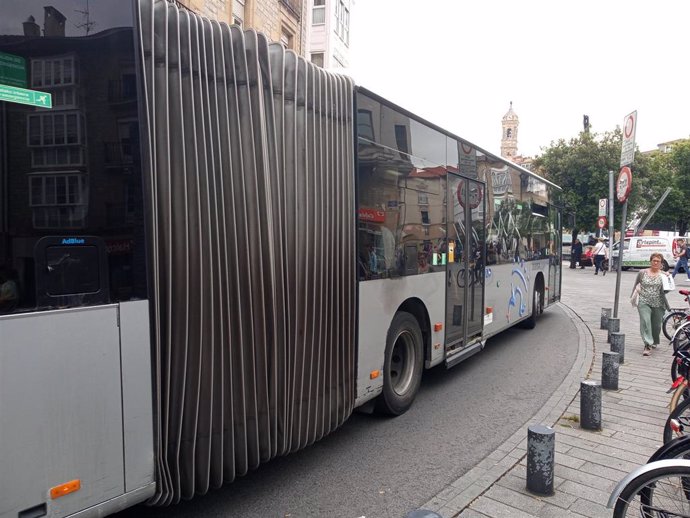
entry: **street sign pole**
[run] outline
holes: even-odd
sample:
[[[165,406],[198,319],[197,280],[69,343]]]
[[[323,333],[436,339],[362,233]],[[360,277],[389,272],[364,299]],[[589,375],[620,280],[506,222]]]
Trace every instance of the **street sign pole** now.
[[[626,200],[623,205],[621,215],[621,237],[619,243],[618,268],[617,273],[614,304],[613,313],[613,318],[617,318],[618,316],[619,297],[621,280],[624,243],[625,225],[627,214],[628,201]]]
[[[613,318],[617,318],[618,314],[619,298],[623,259],[624,257],[624,237],[627,214],[627,208],[628,200],[632,187],[633,176],[631,168],[627,166],[623,166],[620,170],[616,186],[616,197],[623,206],[621,216],[621,235],[618,258],[618,266],[613,313]]]
[[[612,254],[615,234],[614,213],[614,173],[611,169],[609,172],[609,233],[609,251],[611,259],[609,262],[609,271],[611,271],[613,266]],[[619,262],[622,258],[622,256],[619,256]],[[623,237],[621,237],[621,242],[623,241]]]

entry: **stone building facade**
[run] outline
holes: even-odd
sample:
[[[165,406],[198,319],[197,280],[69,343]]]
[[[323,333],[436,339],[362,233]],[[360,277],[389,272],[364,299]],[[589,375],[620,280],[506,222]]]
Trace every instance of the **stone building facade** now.
[[[306,56],[307,46],[307,0],[169,0],[179,6],[213,19],[231,24],[235,23],[246,29],[254,29],[258,32],[265,34],[271,41],[280,42],[287,48],[293,50],[299,55]]]

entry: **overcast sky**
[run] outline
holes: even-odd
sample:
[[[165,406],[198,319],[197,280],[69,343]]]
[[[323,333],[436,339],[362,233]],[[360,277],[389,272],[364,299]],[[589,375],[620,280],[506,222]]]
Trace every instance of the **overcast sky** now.
[[[575,137],[582,128],[583,114],[589,115],[592,131],[603,132],[622,125],[625,115],[638,110],[636,141],[641,151],[650,150],[663,141],[690,137],[690,2],[686,0],[585,0],[575,1],[551,0],[356,0],[351,19],[351,74],[359,84],[487,150],[500,152],[501,120],[511,102],[519,118],[518,153],[532,157],[554,140]]]

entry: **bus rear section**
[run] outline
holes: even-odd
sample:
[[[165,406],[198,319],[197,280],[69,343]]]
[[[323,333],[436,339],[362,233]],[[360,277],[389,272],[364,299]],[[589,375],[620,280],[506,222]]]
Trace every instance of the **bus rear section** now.
[[[0,307],[0,517],[101,516],[143,501],[162,506],[209,491],[273,458],[307,446],[337,428],[350,416],[355,402],[355,276],[353,86],[349,80],[326,73],[257,33],[205,20],[167,1],[91,2],[90,16],[96,25],[82,25],[71,4],[28,1],[0,5],[0,266],[3,293],[13,293]]]

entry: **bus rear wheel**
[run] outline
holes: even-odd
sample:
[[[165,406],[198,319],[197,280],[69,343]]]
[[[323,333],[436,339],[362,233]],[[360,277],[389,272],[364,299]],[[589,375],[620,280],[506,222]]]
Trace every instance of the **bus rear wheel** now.
[[[532,310],[531,314],[523,323],[523,327],[526,329],[533,329],[536,327],[537,317],[543,312],[544,304],[544,292],[538,286],[534,288],[533,293]]]
[[[381,413],[394,416],[401,415],[410,408],[418,391],[421,382],[423,363],[423,343],[422,334],[418,322],[409,312],[398,312],[392,320],[387,336],[383,374],[383,391],[377,401],[377,410]]]

